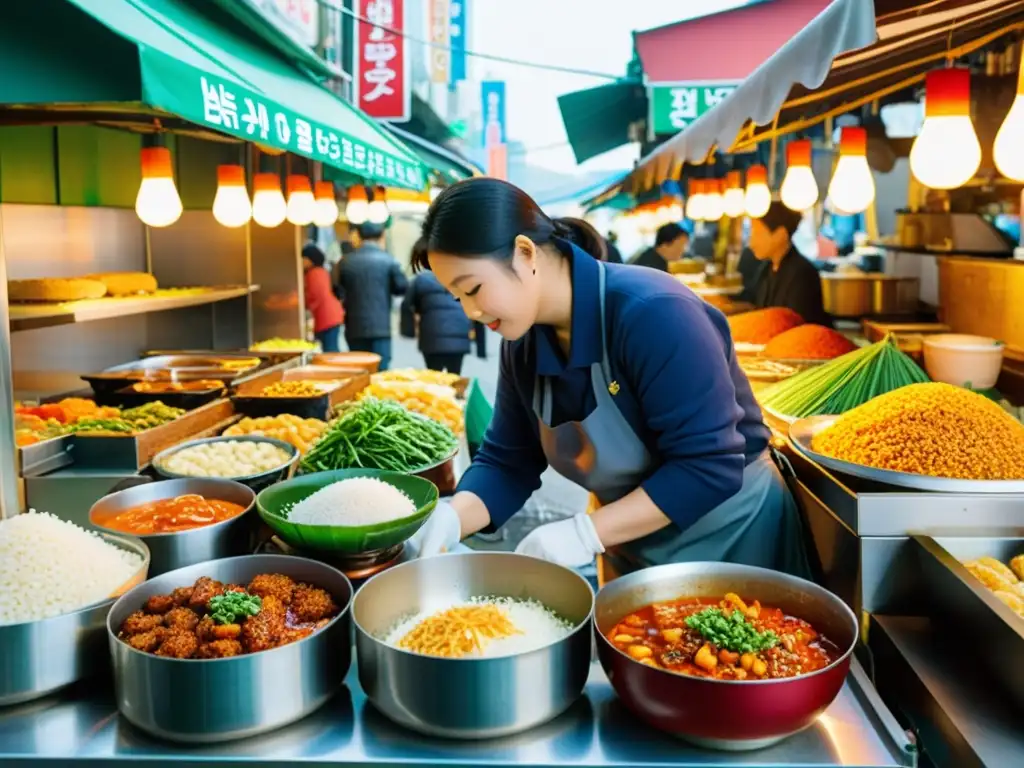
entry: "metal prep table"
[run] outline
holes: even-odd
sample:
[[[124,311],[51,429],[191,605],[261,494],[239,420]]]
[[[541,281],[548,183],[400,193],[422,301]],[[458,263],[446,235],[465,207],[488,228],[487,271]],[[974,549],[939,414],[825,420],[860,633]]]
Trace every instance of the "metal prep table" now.
[[[890,713],[885,708],[860,665],[855,661],[841,694],[813,727],[769,749],[742,753],[715,752],[698,749],[644,725],[619,702],[599,665],[594,663],[584,697],[555,721],[515,737],[479,742],[434,739],[397,727],[373,709],[360,688],[354,667],[347,679],[347,687],[322,709],[298,723],[263,736],[215,746],[182,746],[154,740],[119,718],[110,691],[86,686],[40,701],[0,711],[0,764],[6,768],[48,765],[122,766],[137,762],[152,767],[189,763],[211,768],[240,764],[270,768],[305,763],[345,767],[395,765],[495,766],[718,766],[722,765],[885,768],[916,765],[916,753]]]

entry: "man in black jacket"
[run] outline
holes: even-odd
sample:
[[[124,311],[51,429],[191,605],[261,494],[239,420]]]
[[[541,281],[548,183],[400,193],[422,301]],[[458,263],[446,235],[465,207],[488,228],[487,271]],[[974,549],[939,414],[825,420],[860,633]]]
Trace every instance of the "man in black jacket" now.
[[[398,262],[384,249],[385,229],[380,224],[364,223],[358,229],[361,246],[339,262],[337,269],[337,282],[346,313],[345,334],[349,350],[368,352],[381,355],[380,370],[387,370],[391,357],[391,319],[392,297],[404,295],[409,284]]]

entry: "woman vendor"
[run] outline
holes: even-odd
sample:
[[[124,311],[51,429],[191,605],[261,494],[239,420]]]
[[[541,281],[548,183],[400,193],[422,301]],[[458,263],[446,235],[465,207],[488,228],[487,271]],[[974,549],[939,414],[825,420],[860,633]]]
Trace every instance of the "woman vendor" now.
[[[754,303],[757,308],[785,307],[799,314],[805,322],[831,327],[831,320],[824,308],[820,274],[814,265],[794,246],[792,239],[802,219],[802,214],[791,210],[778,201],[773,201],[765,216],[751,221],[748,247],[756,259],[765,263],[754,290]]]
[[[431,269],[467,313],[503,336],[494,415],[479,452],[450,500],[443,501],[409,544],[420,557],[450,550],[464,537],[508,521],[540,486],[542,472],[549,466],[599,497],[600,509],[536,528],[522,541],[516,551],[574,567],[584,566],[604,552],[619,573],[653,564],[691,560],[727,561],[801,572],[803,559],[796,507],[769,454],[767,431],[745,375],[739,370],[725,317],[665,272],[600,262],[590,255],[592,245],[583,231],[547,217],[527,194],[509,183],[490,178],[474,178],[447,188],[431,206],[423,226],[428,256],[418,267]]]

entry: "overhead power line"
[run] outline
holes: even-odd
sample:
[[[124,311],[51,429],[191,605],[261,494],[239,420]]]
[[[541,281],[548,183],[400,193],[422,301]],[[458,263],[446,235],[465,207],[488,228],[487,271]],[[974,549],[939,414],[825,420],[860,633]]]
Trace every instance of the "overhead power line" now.
[[[622,75],[618,75],[590,70],[541,63],[483,53],[460,48],[457,52],[477,59],[541,70],[598,78],[613,81],[621,79]],[[378,27],[390,33],[404,38],[409,41],[429,48],[451,52],[457,51],[450,46],[414,36],[401,30],[378,24],[363,16],[338,4],[337,0],[316,0],[318,5],[351,17],[357,22]]]

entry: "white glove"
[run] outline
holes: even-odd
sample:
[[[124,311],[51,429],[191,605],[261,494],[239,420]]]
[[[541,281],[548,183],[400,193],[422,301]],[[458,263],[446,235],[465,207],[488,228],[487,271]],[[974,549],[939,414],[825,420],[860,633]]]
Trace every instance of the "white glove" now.
[[[588,514],[580,513],[572,518],[538,527],[525,537],[516,548],[516,553],[532,556],[569,567],[580,567],[590,564],[598,554],[604,553],[605,549]]]
[[[461,521],[456,511],[447,500],[438,500],[437,505],[422,527],[406,542],[406,547],[414,558],[429,557],[453,550],[461,540]]]

